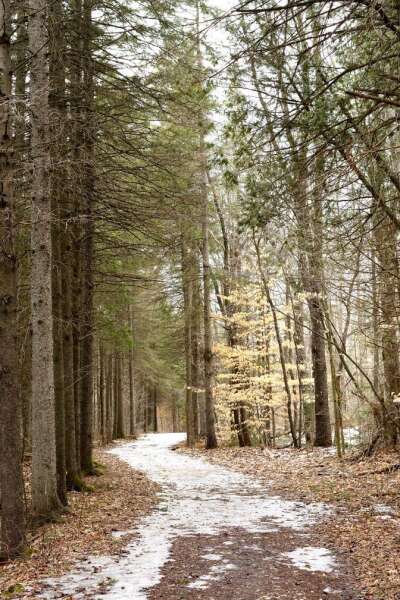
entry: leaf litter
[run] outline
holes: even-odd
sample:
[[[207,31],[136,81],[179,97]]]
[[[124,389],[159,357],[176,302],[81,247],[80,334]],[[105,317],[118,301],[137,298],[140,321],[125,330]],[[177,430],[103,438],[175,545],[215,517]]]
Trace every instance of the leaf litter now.
[[[68,571],[78,561],[85,561],[88,555],[101,555],[105,554],[118,555],[122,552],[125,546],[136,534],[135,528],[140,518],[149,513],[157,502],[156,494],[159,487],[142,473],[134,470],[123,461],[103,450],[95,450],[95,459],[104,466],[104,473],[99,476],[86,478],[86,483],[92,487],[92,491],[68,493],[69,510],[56,522],[48,523],[36,529],[28,528],[28,548],[24,557],[0,565],[0,597],[5,599],[14,598],[37,598],[42,587],[42,580],[47,577],[57,577]],[[27,485],[28,517],[30,500],[29,477],[30,465],[25,465]],[[119,537],[112,534],[122,530],[128,530],[126,535]]]
[[[351,452],[344,460],[338,459],[330,449],[284,449],[238,448],[234,447],[212,450],[180,448],[181,452],[203,457],[213,464],[221,465],[258,478],[268,486],[268,490],[285,498],[307,502],[323,502],[335,509],[316,525],[315,529],[323,545],[343,554],[351,562],[356,578],[368,599],[375,600],[400,600],[400,473],[397,467],[399,457],[395,452],[381,450],[371,457],[356,460]]]

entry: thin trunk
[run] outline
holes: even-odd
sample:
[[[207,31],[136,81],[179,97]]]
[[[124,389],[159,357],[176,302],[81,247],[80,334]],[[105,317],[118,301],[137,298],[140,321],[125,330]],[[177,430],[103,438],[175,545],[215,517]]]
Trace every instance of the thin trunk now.
[[[201,192],[203,209],[202,228],[202,257],[203,263],[204,327],[204,378],[206,421],[206,447],[210,449],[217,447],[217,440],[215,428],[214,398],[213,393],[214,361],[212,343],[211,308],[211,297],[208,228],[208,200],[206,176],[204,133],[201,130],[200,139],[200,155],[203,172],[202,177]]]
[[[131,346],[129,350],[128,364],[129,372],[129,407],[130,429],[130,435],[136,437],[136,415],[135,382],[134,359],[133,338],[134,334],[133,329],[133,312],[132,305],[129,305],[129,314],[130,340]]]
[[[80,345],[81,337],[82,291],[82,228],[81,224],[82,210],[82,163],[81,148],[84,137],[82,126],[83,86],[82,75],[82,59],[83,53],[82,40],[83,36],[82,25],[82,0],[71,0],[72,24],[72,42],[69,67],[70,83],[70,107],[72,132],[71,137],[71,144],[72,148],[71,155],[72,159],[70,168],[69,179],[71,187],[71,213],[70,217],[71,247],[71,274],[72,304],[71,308],[73,341],[73,368],[76,460],[79,472],[81,468],[81,398],[80,394],[81,388],[81,349]]]
[[[143,405],[143,430],[146,435],[148,428],[148,398],[149,394],[148,389],[148,384],[144,384]]]
[[[99,431],[100,439],[103,446],[106,442],[106,401],[105,378],[105,359],[103,346],[100,341],[98,351],[98,367],[99,371],[98,376],[99,376],[98,391],[98,400],[99,422]]]
[[[197,441],[199,437],[200,427],[199,415],[200,407],[199,396],[200,398],[201,377],[200,373],[201,369],[200,360],[200,338],[201,326],[200,322],[201,314],[201,300],[200,277],[200,270],[197,255],[194,247],[193,252],[193,259],[194,263],[193,268],[192,294],[191,351],[191,376],[192,398],[193,422],[193,430],[194,440]]]
[[[113,427],[112,438],[115,439],[119,436],[117,434],[118,426],[118,422],[119,416],[118,412],[119,408],[119,404],[118,391],[119,393],[118,384],[119,386],[118,377],[118,358],[116,353],[114,353],[113,360]]]
[[[157,412],[158,393],[158,389],[156,385],[155,385],[153,389],[153,424],[154,432],[157,433],[158,431],[158,416]]]
[[[106,389],[106,439],[107,443],[111,443],[113,436],[113,357],[111,352],[108,357],[107,366]]]
[[[51,166],[50,181],[50,192],[52,216],[52,243],[53,253],[52,276],[53,326],[54,361],[54,374],[56,413],[57,484],[59,498],[62,504],[67,505],[65,423],[64,374],[63,343],[62,277],[61,273],[63,258],[61,254],[61,239],[63,231],[61,224],[61,205],[63,201],[63,183],[65,176],[63,165],[65,158],[65,142],[64,144],[66,110],[65,103],[65,78],[63,56],[65,49],[63,23],[64,19],[62,3],[58,0],[54,0],[49,7],[49,18],[48,22],[49,40],[49,122],[50,143],[49,148]]]
[[[183,223],[183,228],[181,245],[182,257],[182,278],[184,305],[184,328],[185,350],[185,397],[186,419],[187,445],[193,448],[195,441],[194,428],[193,424],[194,420],[192,380],[192,323],[193,301],[193,290],[192,271],[191,267],[192,263],[190,237],[190,231],[187,223]]]
[[[114,400],[115,404],[114,437],[118,439],[124,438],[124,417],[123,402],[122,367],[122,356],[119,352],[115,356],[115,369],[114,392],[115,397]]]
[[[129,418],[130,428],[129,426],[130,435],[134,437],[136,436],[136,414],[135,395],[134,374],[133,353],[132,348],[129,353],[128,361],[129,377]]]
[[[287,400],[287,411],[292,439],[294,447],[298,447],[297,434],[293,414],[293,407],[292,398],[287,371],[282,340],[277,317],[276,310],[264,272],[262,267],[259,243],[253,234],[253,239],[257,257],[257,263],[266,298],[272,314],[275,334],[278,346],[280,362],[281,366]]]
[[[94,282],[93,278],[94,248],[94,224],[93,207],[95,180],[94,171],[94,140],[93,121],[94,68],[92,54],[92,0],[84,0],[83,9],[83,72],[84,108],[83,113],[84,133],[81,156],[83,163],[84,179],[82,200],[84,216],[82,226],[83,233],[82,244],[82,295],[81,302],[82,306],[81,321],[81,378],[80,395],[81,417],[80,454],[81,467],[85,473],[92,473],[94,469],[92,453],[93,447],[93,334],[94,327],[93,320],[93,294]]]
[[[64,372],[64,393],[65,415],[65,435],[66,463],[67,485],[68,489],[75,489],[79,478],[79,471],[76,450],[76,428],[75,405],[75,391],[74,348],[74,341],[72,317],[72,274],[70,264],[70,259],[72,255],[71,237],[68,225],[66,225],[62,239],[62,253],[63,257],[62,274],[62,303],[63,325],[63,350]],[[63,219],[68,220],[68,206],[63,213]]]

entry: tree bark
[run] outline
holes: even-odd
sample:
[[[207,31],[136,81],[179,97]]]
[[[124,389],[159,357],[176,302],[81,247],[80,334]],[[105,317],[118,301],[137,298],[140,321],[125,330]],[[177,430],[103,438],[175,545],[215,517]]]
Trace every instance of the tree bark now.
[[[262,267],[260,250],[258,241],[253,233],[253,239],[257,257],[257,264],[267,301],[272,314],[275,334],[278,345],[279,355],[287,401],[287,411],[292,439],[294,447],[298,447],[297,433],[293,416],[293,407],[292,396],[290,388],[287,369],[285,359],[283,345],[277,317],[275,305],[272,298],[267,280]]]
[[[59,498],[62,504],[67,505],[65,423],[64,376],[63,341],[62,279],[62,269],[61,240],[63,232],[61,221],[61,205],[63,201],[63,183],[65,179],[65,171],[63,167],[65,152],[65,121],[66,117],[65,96],[65,78],[63,56],[65,49],[63,23],[64,19],[62,3],[58,0],[53,0],[49,7],[48,31],[49,31],[49,122],[50,143],[49,147],[51,168],[50,177],[50,192],[52,216],[52,243],[53,253],[52,276],[53,326],[54,361],[54,373],[56,412],[57,487]]]
[[[31,199],[32,215],[31,238],[31,301],[32,323],[32,504],[33,514],[37,517],[47,517],[61,506],[57,493],[55,415],[55,395],[53,361],[54,357],[52,301],[52,272],[51,205],[49,190],[49,157],[48,153],[49,135],[48,93],[49,89],[48,74],[48,38],[47,29],[48,5],[46,0],[29,0],[29,6],[31,15],[29,23],[29,47],[31,55],[31,76],[30,80],[33,178]]]
[[[20,553],[25,545],[25,521],[24,490],[22,468],[23,449],[22,440],[22,414],[21,399],[18,393],[18,380],[17,312],[16,261],[14,240],[12,168],[11,159],[12,152],[10,98],[12,89],[10,47],[10,0],[4,0],[0,6],[0,163],[1,172],[0,193],[0,345],[1,349],[0,362],[0,467],[1,519],[0,556],[12,557]]]
[[[200,163],[202,171],[201,176],[201,196],[203,209],[202,224],[202,250],[203,272],[204,340],[204,378],[206,421],[206,447],[209,449],[217,447],[217,440],[215,426],[213,383],[214,369],[213,364],[214,360],[212,344],[211,309],[211,295],[209,253],[208,220],[208,196],[207,192],[205,144],[203,132],[201,127],[200,140]]]
[[[113,436],[113,357],[111,352],[108,357],[107,366],[106,389],[106,439],[107,443],[111,443]]]
[[[192,357],[193,353],[192,348],[192,322],[193,302],[192,259],[191,253],[192,247],[190,240],[190,232],[188,224],[185,222],[183,226],[181,246],[182,256],[182,279],[184,306],[184,328],[185,350],[185,397],[186,419],[187,445],[192,448],[195,442],[193,400],[192,379]]]
[[[94,328],[93,319],[94,306],[93,299],[94,281],[93,277],[94,263],[94,221],[93,208],[95,183],[94,164],[94,134],[93,111],[94,77],[94,67],[92,53],[92,0],[84,0],[83,9],[83,70],[84,108],[83,112],[84,130],[83,145],[81,155],[84,177],[82,202],[84,214],[82,227],[83,231],[82,248],[82,295],[81,302],[82,306],[81,327],[81,378],[80,395],[81,417],[80,456],[82,470],[88,474],[93,473],[93,459],[92,455],[93,441],[92,437],[93,421],[93,335]]]

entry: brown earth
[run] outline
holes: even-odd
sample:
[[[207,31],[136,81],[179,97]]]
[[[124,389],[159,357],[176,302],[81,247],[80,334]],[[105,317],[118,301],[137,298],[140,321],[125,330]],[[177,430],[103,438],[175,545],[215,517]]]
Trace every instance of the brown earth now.
[[[159,585],[148,591],[148,600],[281,600],[285,599],[300,600],[338,599],[345,600],[354,600],[364,598],[361,594],[356,592],[356,582],[343,561],[334,573],[313,572],[297,568],[281,554],[302,546],[319,544],[312,536],[286,529],[265,533],[251,533],[239,528],[233,528],[217,536],[206,536],[202,535],[180,538],[174,542],[171,557],[162,570],[162,579]],[[216,580],[204,580],[207,586],[202,589],[195,589],[188,587],[203,577],[211,574]]]

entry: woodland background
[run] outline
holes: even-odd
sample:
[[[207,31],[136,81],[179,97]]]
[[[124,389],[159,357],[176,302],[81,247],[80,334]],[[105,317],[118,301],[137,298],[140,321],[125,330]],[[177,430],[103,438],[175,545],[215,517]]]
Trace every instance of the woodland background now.
[[[204,437],[207,449],[220,444],[246,446],[335,446],[339,457],[355,442],[369,455],[381,446],[395,448],[398,443],[400,378],[399,345],[399,83],[400,8],[395,0],[295,1],[254,0],[229,7],[164,1],[122,3],[115,0],[4,0],[0,7],[0,157],[2,177],[0,207],[0,421],[1,553],[8,557],[24,551],[26,522],[52,519],[67,503],[67,490],[85,490],[84,476],[96,474],[92,446],[149,430],[187,430],[189,447]],[[26,507],[22,460],[30,462],[32,500]]]

